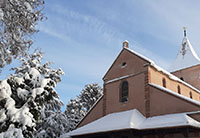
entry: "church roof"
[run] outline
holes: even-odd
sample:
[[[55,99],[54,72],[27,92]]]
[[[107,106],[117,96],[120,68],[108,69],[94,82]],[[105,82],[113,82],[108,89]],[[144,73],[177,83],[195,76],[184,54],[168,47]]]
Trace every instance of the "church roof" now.
[[[158,71],[161,72],[166,75],[171,79],[178,82],[183,84],[199,93],[200,93],[200,90],[199,90],[188,83],[184,81],[183,81],[179,78],[166,70],[157,65],[155,62],[148,58],[144,56],[139,53],[138,53],[135,51],[129,48],[125,48],[123,49],[127,50],[133,54],[136,55],[141,58],[149,62],[150,63],[149,65],[153,67]],[[117,78],[107,81],[106,84],[113,82],[129,77],[133,75],[134,74],[130,74],[128,75],[127,75]]]
[[[189,40],[186,36],[184,36],[181,47],[177,55],[175,60],[171,66],[169,70],[170,72],[174,72],[182,69],[194,66],[200,64],[200,60],[198,56],[192,46]]]
[[[166,92],[178,97],[192,103],[197,105],[200,106],[200,102],[199,102],[195,100],[182,95],[175,92],[171,90],[156,84],[150,83],[149,84],[149,85],[154,87],[158,89]]]
[[[172,114],[156,116],[148,118],[146,118],[136,109],[132,109],[134,110],[131,110],[109,114],[97,120],[86,125],[66,134],[66,136],[74,136],[88,134],[104,132],[120,130],[129,129],[133,129],[142,130],[156,128],[176,127],[187,126],[200,127],[200,123],[189,116],[190,113],[184,113]]]

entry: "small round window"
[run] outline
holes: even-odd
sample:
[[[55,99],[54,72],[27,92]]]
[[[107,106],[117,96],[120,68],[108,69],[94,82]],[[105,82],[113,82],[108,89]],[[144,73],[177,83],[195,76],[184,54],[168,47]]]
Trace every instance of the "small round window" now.
[[[121,69],[122,68],[126,67],[127,63],[125,62],[124,61],[121,65]]]

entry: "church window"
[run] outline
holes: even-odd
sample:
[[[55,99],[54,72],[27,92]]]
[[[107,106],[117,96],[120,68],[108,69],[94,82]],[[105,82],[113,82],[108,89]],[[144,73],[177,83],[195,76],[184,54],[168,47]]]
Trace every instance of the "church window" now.
[[[181,90],[179,85],[178,84],[177,90],[179,94],[181,94]]]
[[[190,92],[190,96],[191,100],[193,97],[192,96],[192,92]]]
[[[162,82],[163,87],[167,88],[166,87],[166,79],[164,78],[163,77]]]
[[[120,97],[120,102],[127,102],[128,100],[128,82],[127,81],[123,81],[121,84]]]

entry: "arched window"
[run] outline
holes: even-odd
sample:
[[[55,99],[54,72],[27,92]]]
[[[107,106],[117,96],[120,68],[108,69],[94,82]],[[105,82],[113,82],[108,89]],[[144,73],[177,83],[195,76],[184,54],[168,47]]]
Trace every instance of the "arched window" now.
[[[181,94],[181,90],[179,85],[178,84],[177,90],[179,94]]]
[[[163,77],[162,82],[163,87],[167,88],[166,87],[166,79],[164,78]]]
[[[128,82],[127,81],[123,81],[121,84],[121,88],[120,97],[120,102],[127,102],[128,100]]]
[[[191,100],[193,97],[192,96],[192,92],[190,92],[190,96]]]

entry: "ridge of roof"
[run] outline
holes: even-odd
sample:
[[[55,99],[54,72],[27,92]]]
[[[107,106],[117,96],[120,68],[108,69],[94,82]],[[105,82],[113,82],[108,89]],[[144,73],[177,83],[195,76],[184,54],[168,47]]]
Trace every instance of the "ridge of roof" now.
[[[136,55],[145,60],[151,63],[151,64],[155,64],[154,61],[139,53],[129,48],[125,48],[127,47],[123,48],[125,49]]]

